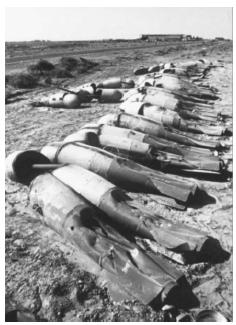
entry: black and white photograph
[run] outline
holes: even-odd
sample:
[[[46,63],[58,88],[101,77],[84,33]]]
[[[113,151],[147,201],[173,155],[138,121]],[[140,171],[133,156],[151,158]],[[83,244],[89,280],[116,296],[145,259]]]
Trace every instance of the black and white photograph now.
[[[135,6],[135,1],[132,6],[9,6],[5,6],[5,267],[5,322],[233,322],[233,8],[225,3],[225,7],[177,7]]]

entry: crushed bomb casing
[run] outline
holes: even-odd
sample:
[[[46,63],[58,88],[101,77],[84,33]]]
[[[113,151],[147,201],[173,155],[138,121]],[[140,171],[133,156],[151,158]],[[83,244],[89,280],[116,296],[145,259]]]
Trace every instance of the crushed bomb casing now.
[[[137,202],[129,197],[120,189],[100,176],[77,165],[67,165],[63,167],[59,167],[52,164],[54,169],[51,173],[64,183],[70,187],[76,192],[84,197],[88,201],[99,208],[101,211],[105,212],[109,222],[122,229],[128,234],[142,238],[156,241],[160,245],[179,254],[200,253],[202,251],[211,238],[204,233],[182,224],[174,224],[170,221],[165,219],[160,216],[149,212]],[[35,160],[36,155],[44,156],[38,152],[33,151],[27,152],[28,151],[18,154],[23,158],[32,155]],[[25,167],[20,165],[14,169],[14,179],[20,179],[18,176],[22,174],[21,169]],[[28,165],[28,172],[27,179],[35,177],[33,166]],[[22,177],[21,182],[27,184]],[[40,169],[44,173],[46,169]]]
[[[150,256],[126,239],[119,233],[105,223],[96,218],[97,213],[94,207],[89,204],[85,199],[75,193],[56,178],[50,174],[45,174],[37,177],[32,183],[30,187],[30,205],[37,211],[41,211],[37,215],[44,223],[69,241],[96,263],[97,267],[95,272],[105,283],[109,280],[113,282],[119,289],[119,295],[113,293],[114,298],[124,299],[128,297],[133,299],[137,299],[146,304],[150,304],[154,299],[161,304],[165,303],[170,299],[172,299],[173,289],[182,291],[181,283],[184,277],[183,274],[177,271],[158,256]],[[87,268],[91,273],[91,267],[89,262],[87,262]]]
[[[138,203],[134,201],[120,189],[104,179],[100,176],[89,171],[77,165],[68,165],[52,171],[52,174],[61,181],[94,205],[96,206],[108,216],[110,221],[126,230],[127,232],[139,237],[154,240],[161,245],[180,254],[192,251],[196,252],[201,250],[205,245],[209,238],[204,232],[197,231],[194,229],[181,224],[173,224],[168,220],[156,215],[153,216],[143,208]]]
[[[74,163],[99,175],[105,178],[112,183],[120,187],[130,191],[134,191],[165,195],[165,196],[172,197],[178,201],[187,202],[190,198],[194,196],[197,188],[196,184],[192,182],[186,182],[178,180],[164,174],[139,165],[134,162],[117,156],[101,149],[94,147],[88,146],[78,142],[65,142],[62,144],[53,144],[43,147],[41,151],[51,162],[60,163]],[[80,141],[83,140],[80,136]]]

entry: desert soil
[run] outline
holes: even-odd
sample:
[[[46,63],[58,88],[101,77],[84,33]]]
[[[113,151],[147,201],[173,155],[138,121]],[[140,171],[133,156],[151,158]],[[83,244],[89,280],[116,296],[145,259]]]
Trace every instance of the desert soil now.
[[[28,188],[19,184],[6,180],[5,194],[6,206],[5,229],[5,249],[6,299],[14,305],[19,305],[33,312],[38,320],[43,319],[50,321],[163,321],[164,315],[162,311],[155,311],[137,301],[125,301],[120,304],[114,303],[105,288],[100,288],[96,281],[96,277],[81,269],[75,249],[69,246],[55,233],[32,219],[32,213],[28,207]],[[133,196],[143,203],[152,211],[158,211],[165,217],[176,221],[180,221],[205,231],[219,240],[222,245],[231,255],[230,260],[217,264],[204,263],[187,266],[182,266],[171,263],[184,272],[201,304],[200,308],[217,310],[224,314],[228,319],[232,320],[232,180],[221,182],[200,180],[209,193],[216,198],[216,202],[197,209],[189,208],[185,211],[172,210],[160,205],[151,198],[141,194]],[[15,150],[37,149],[52,141],[59,141],[85,124],[94,121],[105,114],[118,111],[118,104],[105,104],[91,103],[78,110],[69,110],[32,107],[31,102],[56,92],[56,89],[37,88],[24,94],[18,95],[11,103],[6,105],[6,155]],[[219,43],[208,42],[204,50],[198,46],[187,46],[164,51],[157,48],[148,48],[99,53],[90,53],[88,58],[100,63],[100,67],[75,79],[66,80],[66,84],[71,87],[75,87],[86,82],[99,81],[111,76],[133,76],[132,72],[135,67],[141,65],[152,65],[158,62],[179,61],[198,59],[203,57],[213,61],[222,60],[223,67],[213,69],[207,80],[211,85],[219,89],[222,100],[215,103],[215,109],[227,113],[232,113],[232,43]]]

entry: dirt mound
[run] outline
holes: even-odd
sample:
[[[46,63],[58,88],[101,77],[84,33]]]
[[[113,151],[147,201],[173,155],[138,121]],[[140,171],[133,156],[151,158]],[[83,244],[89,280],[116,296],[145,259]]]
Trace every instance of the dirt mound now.
[[[7,86],[11,86],[15,88],[21,88],[25,89],[30,88],[34,88],[40,85],[45,83],[45,80],[47,80],[47,84],[51,83],[52,79],[69,78],[76,77],[82,73],[86,73],[87,72],[98,65],[99,63],[88,60],[84,58],[77,59],[72,57],[62,57],[57,64],[53,64],[46,60],[40,60],[35,64],[31,65],[27,67],[27,72],[23,73],[17,73],[9,75],[6,75],[5,82]]]

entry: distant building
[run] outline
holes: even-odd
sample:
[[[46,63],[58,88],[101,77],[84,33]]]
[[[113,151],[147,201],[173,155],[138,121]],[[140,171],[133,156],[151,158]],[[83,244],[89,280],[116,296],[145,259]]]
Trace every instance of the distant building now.
[[[194,39],[192,35],[184,35],[183,38],[184,41],[189,41]]]
[[[195,40],[199,40],[202,38],[191,36],[193,35],[175,34],[142,34],[140,38],[142,40],[153,42],[158,41],[188,41]]]
[[[185,35],[181,34],[142,34],[141,36],[141,40],[152,41],[179,41],[183,40]]]

